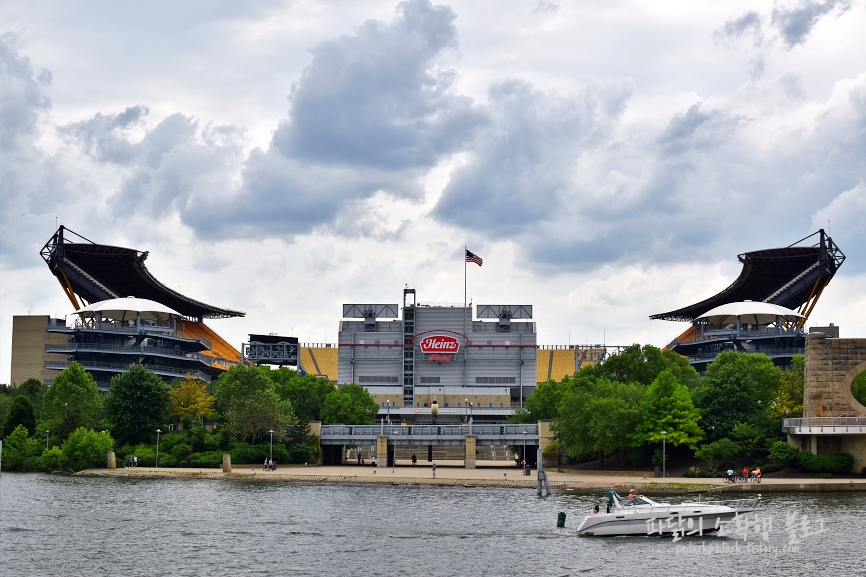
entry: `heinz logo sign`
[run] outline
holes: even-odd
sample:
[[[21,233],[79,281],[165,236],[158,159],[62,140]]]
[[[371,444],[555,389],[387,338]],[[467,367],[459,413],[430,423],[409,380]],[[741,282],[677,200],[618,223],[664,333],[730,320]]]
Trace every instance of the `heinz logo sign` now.
[[[420,348],[423,353],[434,353],[436,354],[449,353],[453,354],[459,352],[459,343],[458,339],[452,336],[438,335],[423,337],[420,342]]]

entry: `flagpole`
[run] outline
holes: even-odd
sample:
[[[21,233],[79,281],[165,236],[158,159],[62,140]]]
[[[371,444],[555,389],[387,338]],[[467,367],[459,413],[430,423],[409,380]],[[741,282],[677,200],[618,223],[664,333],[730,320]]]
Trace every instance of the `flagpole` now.
[[[467,260],[466,256],[468,249],[464,244],[464,323],[464,355],[463,386],[466,387],[467,383],[467,366],[466,366],[468,351],[466,347],[468,340],[466,336],[467,332],[466,310],[467,304]]]

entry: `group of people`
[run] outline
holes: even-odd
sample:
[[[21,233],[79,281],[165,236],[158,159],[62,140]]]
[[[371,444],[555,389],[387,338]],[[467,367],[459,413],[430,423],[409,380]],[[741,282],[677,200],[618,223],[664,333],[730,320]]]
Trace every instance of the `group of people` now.
[[[276,471],[276,462],[275,460],[266,458],[264,461],[263,465],[265,469],[266,470]]]
[[[127,467],[137,467],[138,463],[137,458],[136,456],[130,456],[127,461]]]
[[[743,482],[760,482],[762,473],[759,466],[755,470],[751,471],[746,467],[744,467],[741,472],[741,476],[738,480],[733,470],[729,468],[726,473],[728,481],[733,483],[740,479]]]

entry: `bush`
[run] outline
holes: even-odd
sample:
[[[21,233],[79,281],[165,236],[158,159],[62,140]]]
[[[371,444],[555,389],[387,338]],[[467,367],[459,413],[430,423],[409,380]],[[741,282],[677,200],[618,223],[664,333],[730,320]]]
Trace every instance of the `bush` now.
[[[54,471],[62,469],[63,459],[62,449],[54,445],[51,449],[45,449],[39,459],[39,468],[44,471]]]
[[[38,466],[38,459],[36,456],[41,444],[39,440],[29,438],[28,431],[24,426],[19,424],[15,428],[4,440],[2,452],[2,465],[6,470],[17,471],[32,470]]]
[[[770,473],[777,472],[782,470],[782,465],[777,463],[775,464],[768,464],[763,467],[762,468],[762,472],[765,473]]]
[[[180,461],[188,458],[193,452],[192,448],[190,445],[183,443],[178,443],[171,448],[170,454],[175,460]]]
[[[698,467],[692,466],[687,470],[683,473],[683,477],[696,478],[711,478],[715,476],[714,474],[708,471],[704,471]]]
[[[797,467],[802,470],[814,473],[835,473],[840,474],[849,473],[853,466],[853,457],[846,453],[824,454],[814,455],[809,452],[800,452],[797,457],[796,462]]]
[[[287,451],[287,458],[284,462],[293,464],[314,463],[317,461],[313,448],[305,443],[297,443],[290,446]],[[274,459],[279,462],[280,462],[280,459]]]
[[[106,462],[107,453],[113,449],[114,442],[109,433],[105,431],[97,433],[91,429],[79,427],[64,442],[61,449],[66,467],[70,468],[75,471],[97,466]]]
[[[778,441],[769,446],[769,458],[774,461],[786,463],[795,463],[799,454],[798,450],[787,443],[783,441]]]
[[[222,465],[223,451],[208,451],[206,452],[193,453],[188,459],[188,465],[191,467],[214,468],[218,468]]]
[[[716,470],[718,465],[729,466],[734,463],[736,459],[742,452],[742,447],[737,443],[727,438],[723,438],[715,442],[703,445],[695,454],[696,458],[706,462],[711,470]]]
[[[263,460],[270,457],[270,443],[264,443],[257,445],[250,445],[244,442],[237,442],[229,452],[233,464],[246,464],[263,463]],[[287,463],[291,462],[289,453],[285,446],[281,444],[274,444],[273,449],[273,458],[279,463]]]

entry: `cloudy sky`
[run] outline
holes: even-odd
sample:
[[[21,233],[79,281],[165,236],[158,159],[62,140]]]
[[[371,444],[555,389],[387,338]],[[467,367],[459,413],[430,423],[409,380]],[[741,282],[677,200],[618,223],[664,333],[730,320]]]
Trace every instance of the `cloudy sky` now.
[[[0,8],[0,383],[8,379],[13,314],[69,314],[72,308],[37,253],[59,222],[97,242],[149,250],[148,268],[164,283],[202,301],[247,312],[246,318],[211,322],[234,344],[253,331],[292,334],[306,341],[335,342],[341,302],[399,302],[403,285],[416,286],[421,302],[463,302],[463,245],[484,258],[484,266],[469,268],[469,296],[477,303],[533,304],[542,344],[667,342],[686,327],[647,316],[689,304],[725,288],[740,273],[736,253],[786,245],[827,226],[848,259],[811,316],[814,324],[840,323],[843,337],[866,335],[866,1],[831,0],[697,2],[585,1],[329,1],[50,2],[6,0]]]

